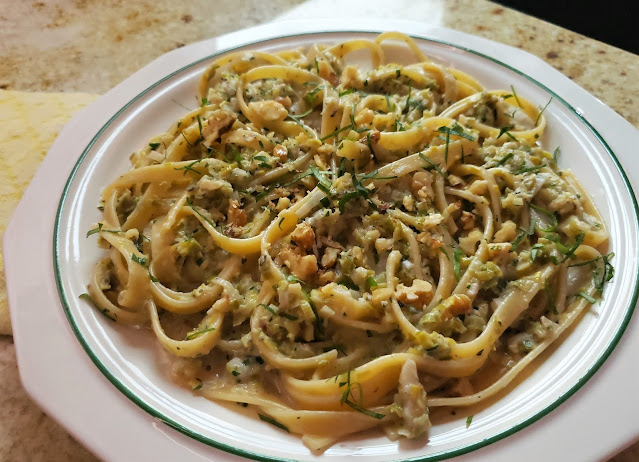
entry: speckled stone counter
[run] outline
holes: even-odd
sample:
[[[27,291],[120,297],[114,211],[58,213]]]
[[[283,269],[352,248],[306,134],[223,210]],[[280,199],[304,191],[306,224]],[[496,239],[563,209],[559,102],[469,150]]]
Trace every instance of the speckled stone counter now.
[[[60,0],[13,2],[2,0],[0,4],[0,89],[102,93],[163,53],[186,44],[261,23],[284,18],[335,16],[337,10],[342,18],[348,18],[351,11],[360,18],[370,16],[416,20],[460,30],[520,48],[538,56],[569,77],[639,128],[639,56],[615,48],[487,1],[466,0],[388,1],[372,0],[347,2],[334,0],[304,2],[300,0],[240,0],[232,1],[194,0],[183,2],[173,0],[137,1]],[[0,336],[0,461],[40,460],[93,461],[94,457],[37,407],[26,395],[19,381],[12,337]],[[639,442],[614,458],[614,462],[639,461]],[[4,291],[3,280],[0,276],[0,290]]]

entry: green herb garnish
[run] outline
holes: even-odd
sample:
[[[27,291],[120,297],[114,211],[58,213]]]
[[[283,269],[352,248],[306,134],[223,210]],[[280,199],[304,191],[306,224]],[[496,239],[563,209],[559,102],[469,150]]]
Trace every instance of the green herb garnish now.
[[[339,387],[347,386],[340,399],[340,403],[344,404],[361,413],[379,420],[385,418],[385,414],[378,413],[363,407],[363,392],[361,384],[358,382],[351,382],[351,370],[349,369],[346,382],[340,382]],[[353,393],[353,388],[356,387],[359,389],[359,403],[352,401],[356,399]]]
[[[209,327],[207,328],[193,332],[187,335],[185,339],[187,340],[191,340],[201,335],[202,334],[216,330],[217,329],[213,327]]]
[[[448,175],[439,168],[441,167],[438,166],[431,160],[423,154],[419,152],[419,157],[423,160],[428,163],[430,167],[431,167],[438,173],[443,177],[446,178]]]
[[[311,174],[317,179],[318,183],[317,187],[321,190],[327,194],[331,194],[331,189],[332,185],[331,181],[321,174],[321,173],[315,165],[311,165],[309,168]]]
[[[135,262],[144,267],[148,266],[147,265],[147,258],[145,257],[139,257],[135,254],[132,254],[131,256],[131,260]]]
[[[453,250],[454,262],[454,273],[457,280],[459,281],[461,276],[461,259],[464,254],[462,250],[458,248],[454,248]]]
[[[577,296],[579,296],[583,298],[592,304],[596,303],[596,299],[587,293],[583,291],[581,291],[577,293]]]
[[[316,319],[315,329],[318,337],[324,336],[324,330],[323,319],[319,315],[317,309],[308,292],[302,289],[302,292],[310,307]]]
[[[299,319],[295,316],[287,313],[282,312],[281,313],[279,309],[272,305],[261,304],[257,305],[263,307],[273,314],[278,315],[285,318],[294,321]]]
[[[258,413],[260,420],[264,421],[281,429],[287,432],[288,433],[290,433],[289,429],[283,424],[271,417],[263,414]],[[316,62],[317,64],[317,59]]]
[[[388,95],[385,95],[385,99],[387,104],[388,112],[391,112],[395,110],[395,105],[393,104],[391,105],[390,99]]]
[[[456,122],[455,122],[452,128],[444,126],[438,128],[437,131],[440,133],[448,135],[453,135],[457,136],[473,141],[477,138],[471,134],[465,132],[463,127]]]
[[[104,224],[102,223],[98,223],[98,227],[94,228],[87,232],[86,237],[88,237],[99,232],[105,232],[115,234],[121,233],[123,231],[119,230],[109,230],[103,229]]]
[[[541,231],[550,233],[554,231],[558,225],[557,217],[551,212],[547,210],[532,203],[528,205],[533,209],[551,220],[551,224],[549,228],[536,227]]]
[[[114,322],[116,322],[115,314],[114,312],[113,317],[108,309],[100,309],[95,302],[90,296],[90,295],[86,293],[82,293],[84,294],[79,295],[79,298],[85,301],[95,308],[99,310],[102,314],[110,320]]]
[[[518,169],[513,172],[513,174],[518,175],[520,174],[534,172],[539,170],[544,167],[546,167],[546,164],[542,164],[540,165],[529,167],[523,167]]]
[[[577,237],[575,242],[574,245],[567,249],[564,253],[564,257],[561,263],[565,262],[568,258],[574,258],[573,255],[574,253],[577,249],[583,242],[585,237],[583,233],[580,233]]]
[[[505,162],[506,162],[514,156],[514,152],[510,152],[500,159],[495,165],[496,166],[501,166],[505,164]]]
[[[350,124],[336,130],[333,132],[319,139],[323,142],[331,138],[336,137],[341,133],[347,130],[353,129],[354,127]]]
[[[524,108],[523,107],[521,103],[515,90],[513,85],[510,85],[511,91],[512,91],[512,95],[508,95],[503,98],[506,99],[511,96],[514,97],[517,103],[520,108]]]
[[[199,175],[202,175],[202,173],[194,169],[193,166],[194,166],[202,161],[202,159],[198,159],[190,163],[185,166],[177,168],[174,168],[174,170],[184,170],[183,175],[186,175],[187,171],[191,171]]]
[[[506,135],[511,139],[515,141],[518,141],[517,138],[512,135],[512,134],[508,131],[514,127],[512,126],[506,126],[500,128],[497,138],[498,139],[503,135],[505,134]]]
[[[352,290],[358,291],[360,290],[359,286],[356,285],[351,278],[347,276],[343,276],[338,282],[338,284],[342,285]]]
[[[539,120],[546,109],[552,101],[553,99],[552,95],[550,99],[551,100],[549,100],[540,112],[539,112],[535,121],[535,126],[537,125]]]
[[[534,263],[539,251],[544,247],[543,244],[536,244],[532,246],[531,251],[531,258]]]

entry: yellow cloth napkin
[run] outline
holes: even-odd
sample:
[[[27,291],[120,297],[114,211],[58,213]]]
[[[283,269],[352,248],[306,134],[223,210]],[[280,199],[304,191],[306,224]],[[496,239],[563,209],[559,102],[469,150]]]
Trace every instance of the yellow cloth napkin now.
[[[93,101],[98,95],[79,93],[37,93],[0,90],[0,241],[9,220],[23,193],[57,135],[65,123],[78,111]],[[3,261],[0,253],[0,334],[11,334]]]

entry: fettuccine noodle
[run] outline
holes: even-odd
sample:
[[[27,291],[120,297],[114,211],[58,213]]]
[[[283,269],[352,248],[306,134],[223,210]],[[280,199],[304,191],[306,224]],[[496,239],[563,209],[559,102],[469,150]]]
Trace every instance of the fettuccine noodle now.
[[[474,405],[502,390],[596,300],[613,274],[611,255],[603,253],[608,237],[604,223],[570,171],[558,169],[557,156],[539,145],[548,121],[543,110],[511,90],[485,90],[473,77],[431,61],[410,38],[398,33],[384,33],[375,40],[354,40],[336,45],[274,53],[240,51],[216,59],[203,75],[199,89],[201,104],[131,157],[133,167],[103,190],[102,220],[90,232],[109,253],[97,265],[88,285],[90,300],[112,321],[149,326],[173,361],[171,377],[203,397],[257,407],[261,419],[300,436],[311,449],[320,451],[350,434],[378,426],[392,438],[428,436],[430,407]],[[388,61],[386,41],[402,42],[416,58],[413,64],[401,66]],[[370,56],[369,71],[348,63],[350,53]]]

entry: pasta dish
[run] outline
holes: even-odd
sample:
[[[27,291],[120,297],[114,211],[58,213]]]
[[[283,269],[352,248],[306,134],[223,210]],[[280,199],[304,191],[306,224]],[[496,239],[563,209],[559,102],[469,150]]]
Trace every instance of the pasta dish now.
[[[84,297],[112,321],[149,327],[170,358],[170,377],[202,397],[256,409],[260,419],[301,437],[310,450],[321,451],[348,435],[376,427],[392,438],[428,438],[431,409],[474,405],[500,392],[596,300],[613,274],[605,224],[571,171],[558,168],[559,147],[550,151],[540,144],[547,124],[545,109],[529,102],[511,86],[508,90],[487,90],[470,75],[430,60],[408,36],[390,31],[375,38],[273,53],[239,50],[216,59],[201,76],[199,105],[131,156],[132,169],[104,188],[100,209],[104,215],[87,236],[96,234],[106,256],[96,264]],[[403,47],[414,56],[412,64],[400,65],[389,60],[389,45]]]

